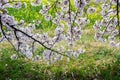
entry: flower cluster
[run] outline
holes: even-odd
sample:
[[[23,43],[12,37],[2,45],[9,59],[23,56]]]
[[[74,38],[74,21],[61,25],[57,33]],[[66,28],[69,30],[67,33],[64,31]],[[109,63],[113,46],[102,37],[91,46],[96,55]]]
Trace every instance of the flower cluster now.
[[[112,6],[116,6],[117,4],[117,0],[112,0],[109,2],[104,2],[102,6],[101,5],[102,11],[101,16],[102,14],[102,20],[98,21],[97,20],[93,27],[95,29],[96,33],[94,37],[95,39],[102,42],[106,42],[108,40],[111,46],[115,47],[115,46],[119,48],[120,48],[120,40],[119,42],[116,38],[117,35],[119,35],[119,30],[117,29],[117,25],[119,27],[118,23],[119,24],[120,23],[117,17],[116,18],[116,14],[119,12],[117,10],[112,7]]]
[[[41,0],[36,0],[33,2],[31,2],[31,5],[35,6],[39,6],[41,2]]]
[[[86,4],[86,0],[74,0],[75,6],[79,9],[81,10],[82,8],[83,10]]]

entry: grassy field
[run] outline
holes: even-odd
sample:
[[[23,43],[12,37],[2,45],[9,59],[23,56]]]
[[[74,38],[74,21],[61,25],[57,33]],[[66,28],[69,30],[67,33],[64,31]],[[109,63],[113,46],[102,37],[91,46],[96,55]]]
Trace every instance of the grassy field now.
[[[79,44],[75,47],[77,48],[81,47],[85,48],[86,52],[85,53],[80,55],[78,59],[71,60],[69,63],[67,60],[62,60],[50,65],[48,65],[45,63],[41,61],[39,62],[32,62],[25,58],[20,58],[16,60],[11,60],[10,57],[13,54],[17,54],[12,46],[7,42],[0,43],[0,80],[120,80],[120,50],[109,46],[108,43],[101,43],[94,40],[94,35],[95,31],[92,28],[93,23],[94,25],[95,20],[99,19],[101,17],[97,15],[99,14],[95,14],[91,15],[88,15],[88,16],[90,20],[91,21],[89,25],[87,25],[85,29],[84,34],[79,42],[76,42]],[[18,20],[19,21],[21,19],[25,20],[27,23],[31,22],[36,19],[40,19],[40,21],[43,17],[39,13],[40,8],[41,10],[41,6],[37,7],[29,6],[28,9],[23,8],[19,10],[15,9],[9,9],[9,13],[10,15],[14,15],[17,21]],[[42,21],[44,22],[43,24],[45,25],[40,25],[36,27],[39,29],[35,32],[39,32],[41,30],[49,32],[52,36],[52,31],[50,31],[55,29],[56,28],[50,22]],[[36,51],[36,54],[42,53],[44,49],[40,48]]]

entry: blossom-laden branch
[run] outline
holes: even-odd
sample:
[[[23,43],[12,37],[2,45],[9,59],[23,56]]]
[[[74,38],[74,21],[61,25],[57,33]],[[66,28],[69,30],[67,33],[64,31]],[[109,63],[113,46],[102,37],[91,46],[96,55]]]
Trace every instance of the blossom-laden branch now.
[[[120,5],[118,4],[120,4],[120,0],[110,0],[110,2],[105,2],[102,6],[102,16],[103,16],[101,21],[98,22],[97,20],[94,26],[93,26],[96,31],[95,38],[97,40],[101,41],[102,42],[106,42],[107,41],[106,37],[107,37],[111,46],[115,47],[115,46],[119,48],[120,48],[120,41],[115,39],[115,36],[116,38],[118,34],[119,36],[120,30],[117,29],[118,26],[119,28],[119,21],[120,23],[119,16],[119,9]]]
[[[67,57],[70,57],[66,55],[59,52],[48,47],[43,44],[43,43],[36,39],[32,36],[26,33],[25,32],[14,27],[16,25],[9,25],[9,23],[5,23],[12,29],[13,29],[13,30],[15,34],[15,36],[18,42],[19,42],[19,38],[17,34],[15,33],[19,32],[24,35],[28,37],[33,40],[33,43],[36,42],[43,46],[44,48],[50,50],[52,52],[54,52],[60,54]],[[6,39],[14,46],[9,39],[9,37],[8,39],[3,29],[3,27],[1,19],[0,20],[0,24],[3,35],[3,37],[4,35]],[[19,48],[18,46],[18,50],[19,52]],[[57,38],[56,42],[58,40]],[[1,17],[0,16],[0,18],[1,18]],[[55,43],[54,42],[54,44],[55,44]],[[20,47],[20,44],[19,45]]]
[[[48,62],[52,62],[52,63],[57,61],[63,59],[63,56],[70,58],[74,56],[75,58],[80,57],[78,56],[86,51],[80,48],[78,50],[74,50],[75,45],[77,45],[76,42],[80,40],[83,33],[83,30],[86,25],[90,23],[88,16],[90,14],[94,14],[97,10],[96,8],[89,5],[89,4],[94,1],[90,0],[74,0],[74,7],[71,2],[71,0],[58,0],[54,1],[51,5],[48,1],[48,4],[44,5],[40,3],[43,1],[39,0],[31,1],[31,5],[34,6],[38,6],[42,5],[42,9],[40,9],[39,14],[41,14],[44,16],[44,20],[42,20],[42,21],[46,20],[48,22],[50,22],[56,26],[53,38],[49,36],[48,33],[44,33],[44,30],[42,34],[37,33],[33,33],[36,28],[36,23],[32,24],[25,23],[23,20],[20,20],[20,22],[15,21],[14,16],[10,16],[7,12],[8,12],[6,8],[6,7],[17,8],[17,9],[21,8],[23,4],[24,4],[26,8],[27,4],[26,1],[20,0],[18,2],[13,0],[1,0],[0,3],[0,12],[1,10],[0,19],[0,26],[2,35],[2,39],[0,41],[1,42],[6,39],[6,40],[10,42],[16,50],[26,56],[27,58],[32,59],[35,61],[39,60],[41,56],[37,55],[36,54],[34,58],[34,55],[35,52],[38,47],[37,43],[41,46],[44,47],[43,55],[43,59]],[[117,2],[114,0],[107,1],[107,0],[104,1],[100,0],[96,0],[96,3],[103,3],[101,7],[102,11],[101,16],[102,16],[102,20],[96,22],[94,26],[95,31],[96,29],[95,39],[103,42],[108,41],[103,37],[106,36],[109,38],[110,42],[110,44],[115,46],[120,47],[120,42],[115,43],[115,37],[119,34],[120,34],[116,26],[120,27],[119,26],[119,1],[117,0]],[[63,46],[66,46],[66,45],[64,45],[60,46],[62,41],[66,42],[66,43],[68,48],[66,50]],[[36,20],[37,24],[42,24],[40,20]],[[55,14],[52,14],[51,10],[55,9]],[[14,54],[12,57],[12,58],[16,58]],[[116,8],[114,7],[115,5],[116,7]],[[117,26],[116,24],[117,22]]]

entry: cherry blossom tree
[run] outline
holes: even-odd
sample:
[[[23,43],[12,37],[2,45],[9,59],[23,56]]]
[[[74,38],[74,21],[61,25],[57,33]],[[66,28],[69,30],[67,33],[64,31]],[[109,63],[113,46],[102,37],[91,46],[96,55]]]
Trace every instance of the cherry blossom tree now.
[[[76,42],[80,40],[84,31],[85,26],[90,23],[90,21],[87,16],[96,12],[96,7],[93,7],[89,4],[93,3],[97,5],[100,4],[101,13],[102,19],[100,20],[96,20],[95,25],[94,23],[93,27],[96,32],[94,38],[99,41],[104,42],[109,42],[111,46],[118,47],[120,48],[120,41],[116,38],[120,37],[120,18],[119,14],[120,8],[119,10],[120,4],[120,0],[56,0],[52,1],[48,0],[48,4],[41,4],[44,2],[41,0],[34,0],[30,1],[30,5],[34,6],[38,6],[42,5],[42,9],[40,9],[39,13],[44,16],[44,19],[49,22],[51,21],[56,27],[54,33],[54,37],[51,37],[48,33],[44,32],[41,34],[33,32],[36,28],[36,24],[40,24],[43,22],[39,20],[35,20],[34,24],[30,23],[26,23],[24,20],[16,21],[14,16],[9,16],[7,8],[14,8],[18,9],[22,7],[24,5],[27,9],[27,1],[19,0],[1,0],[0,3],[0,31],[2,38],[1,36],[0,42],[7,41],[15,48],[18,53],[23,55],[32,60],[37,61],[41,59],[41,56],[37,55],[33,56],[36,50],[39,45],[43,47],[44,47],[43,55],[43,59],[47,62],[51,62],[52,63],[63,59],[64,55],[65,56],[69,59],[73,59],[71,58],[73,57],[77,58],[81,54],[85,52],[85,50],[80,48],[78,50],[74,50],[75,45],[77,45]],[[68,44],[67,48],[66,49],[64,45],[59,44],[63,41]],[[16,59],[17,55],[15,54],[11,56],[12,59]],[[54,15],[49,12],[53,9],[55,9]]]

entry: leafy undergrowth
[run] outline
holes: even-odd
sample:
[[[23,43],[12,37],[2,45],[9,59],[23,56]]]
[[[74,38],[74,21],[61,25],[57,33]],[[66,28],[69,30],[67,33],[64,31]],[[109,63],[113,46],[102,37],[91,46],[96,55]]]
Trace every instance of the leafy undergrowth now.
[[[66,60],[62,60],[50,65],[48,65],[43,62],[34,62],[27,60],[29,59],[22,58],[22,57],[16,60],[11,60],[10,57],[13,54],[17,54],[11,46],[7,43],[3,43],[0,47],[1,48],[0,53],[0,80],[10,80],[8,79],[17,80],[91,80],[95,79],[98,80],[119,80],[120,78],[120,59],[120,55],[119,50],[111,48],[107,48],[103,46],[98,48],[96,47],[93,51],[92,48],[85,53],[86,54],[81,54],[79,57],[79,58],[72,60],[69,62],[65,59]],[[1,47],[4,46],[6,46],[5,47]],[[7,46],[4,45],[9,45]],[[92,49],[92,53],[91,51]]]

